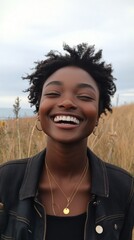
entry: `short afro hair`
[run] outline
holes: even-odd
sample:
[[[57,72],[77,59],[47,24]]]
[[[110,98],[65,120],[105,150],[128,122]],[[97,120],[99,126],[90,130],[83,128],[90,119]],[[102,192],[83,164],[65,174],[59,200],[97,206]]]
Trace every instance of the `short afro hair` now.
[[[107,110],[108,111],[112,112],[111,98],[116,91],[116,86],[114,82],[115,79],[112,74],[113,70],[111,64],[106,64],[105,61],[102,61],[102,50],[95,52],[95,46],[93,45],[90,46],[86,43],[82,43],[72,48],[66,44],[63,45],[63,50],[67,52],[65,54],[59,53],[61,52],[51,50],[46,56],[46,59],[41,61],[35,62],[36,65],[33,73],[22,78],[29,80],[30,87],[24,91],[29,93],[28,98],[31,106],[35,106],[35,113],[37,113],[39,109],[40,102],[42,91],[43,86],[48,77],[60,68],[68,66],[75,66],[80,68],[88,72],[92,76],[96,83],[99,89],[100,96],[99,103],[99,117],[102,113],[107,114]]]

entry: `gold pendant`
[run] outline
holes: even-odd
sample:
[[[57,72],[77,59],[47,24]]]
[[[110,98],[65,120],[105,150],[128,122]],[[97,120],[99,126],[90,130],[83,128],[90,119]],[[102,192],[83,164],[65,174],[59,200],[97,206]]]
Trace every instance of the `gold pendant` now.
[[[68,209],[67,207],[63,209],[63,213],[66,215],[68,215],[70,211],[69,208]]]

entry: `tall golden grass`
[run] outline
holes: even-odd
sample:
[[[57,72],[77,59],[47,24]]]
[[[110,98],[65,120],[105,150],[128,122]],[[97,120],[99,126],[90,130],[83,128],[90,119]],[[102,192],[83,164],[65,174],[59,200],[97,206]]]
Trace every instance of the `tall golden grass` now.
[[[134,104],[130,104],[114,108],[112,114],[108,113],[108,115],[100,117],[99,125],[96,130],[95,133],[90,136],[88,140],[88,146],[101,158],[106,161],[119,166],[125,169],[134,175],[134,113]],[[0,121],[0,163],[13,159],[24,158],[28,156],[31,156],[42,150],[46,145],[46,139],[44,134],[36,129],[36,117],[31,117],[33,118],[13,119],[4,121]]]

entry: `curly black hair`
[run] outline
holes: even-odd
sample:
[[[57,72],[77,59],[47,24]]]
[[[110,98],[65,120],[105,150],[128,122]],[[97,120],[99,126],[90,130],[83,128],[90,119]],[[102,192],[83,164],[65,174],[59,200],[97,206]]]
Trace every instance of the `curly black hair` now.
[[[107,114],[107,110],[108,111],[112,112],[111,98],[114,94],[116,90],[116,86],[114,82],[115,79],[112,74],[113,70],[111,64],[107,64],[102,60],[102,49],[95,53],[95,46],[93,45],[90,46],[86,43],[82,43],[72,48],[66,44],[63,45],[63,49],[67,52],[64,55],[57,51],[50,51],[46,56],[45,60],[39,62],[35,62],[36,65],[33,73],[22,78],[29,80],[30,87],[24,91],[29,93],[28,98],[31,106],[35,106],[35,113],[37,113],[39,109],[40,102],[42,91],[43,85],[49,76],[59,69],[66,66],[76,66],[81,68],[86,71],[92,76],[96,83],[99,89],[100,94],[99,105],[99,117],[102,113]]]

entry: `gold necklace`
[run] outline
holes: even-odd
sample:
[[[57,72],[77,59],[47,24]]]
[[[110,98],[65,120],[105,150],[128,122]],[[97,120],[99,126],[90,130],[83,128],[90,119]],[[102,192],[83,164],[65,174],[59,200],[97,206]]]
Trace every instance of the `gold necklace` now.
[[[51,192],[52,204],[52,210],[55,216],[56,216],[55,210],[54,207],[54,198],[52,189],[52,185],[48,171],[47,167],[46,169],[47,175],[49,182]]]
[[[66,215],[68,215],[70,212],[69,206],[73,200],[78,191],[79,187],[81,184],[86,175],[88,168],[88,159],[87,161],[83,171],[82,172],[81,177],[80,175],[80,180],[79,180],[70,196],[71,197],[67,197],[65,193],[62,188],[61,188],[56,180],[48,167],[47,162],[46,165],[47,174],[48,178],[51,192],[52,202],[52,208],[54,215],[56,215],[54,207],[55,203],[54,205],[54,198],[52,189],[52,185],[50,177],[51,175],[51,177],[54,181],[66,199],[67,200],[67,204],[65,208],[63,209],[63,213]]]

